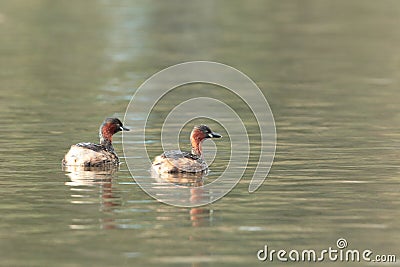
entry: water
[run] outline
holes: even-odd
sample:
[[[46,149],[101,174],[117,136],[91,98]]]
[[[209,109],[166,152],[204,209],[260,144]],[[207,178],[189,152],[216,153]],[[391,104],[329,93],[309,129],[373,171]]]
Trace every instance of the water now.
[[[399,257],[399,149],[399,40],[400,4],[396,1],[245,1],[214,2],[108,1],[52,2],[36,1],[3,1],[0,5],[0,89],[1,144],[0,148],[1,188],[0,253],[2,266],[250,266],[270,264],[283,265],[279,261],[260,263],[255,254],[267,244],[272,249],[325,249],[335,247],[337,238],[346,238],[350,249],[371,249],[376,254],[395,254]],[[255,194],[246,192],[252,171],[247,171],[238,186],[220,201],[198,208],[179,208],[161,204],[144,193],[133,181],[124,163],[117,173],[64,173],[59,162],[71,144],[82,141],[96,141],[99,123],[107,116],[123,117],[127,105],[136,88],[154,73],[168,66],[189,60],[210,60],[225,63],[241,70],[256,82],[267,98],[274,114],[277,130],[277,150],[275,160],[267,180]],[[218,172],[226,159],[225,139],[220,142],[214,170]],[[154,155],[158,153],[159,120],[155,118],[151,134]],[[121,135],[114,139],[117,152],[122,155]],[[326,262],[327,265],[360,265],[356,263]],[[188,145],[183,132],[182,147]],[[310,263],[295,263],[306,267]]]

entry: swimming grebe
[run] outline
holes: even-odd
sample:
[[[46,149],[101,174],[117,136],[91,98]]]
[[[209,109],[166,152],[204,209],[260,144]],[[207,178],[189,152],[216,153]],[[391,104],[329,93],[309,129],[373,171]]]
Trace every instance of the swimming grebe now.
[[[152,166],[153,170],[160,174],[163,173],[196,173],[208,171],[208,167],[202,156],[202,144],[205,139],[210,138],[219,138],[223,137],[219,134],[211,131],[211,129],[205,125],[201,125],[199,126],[195,126],[191,133],[190,138],[192,148],[191,152],[184,152],[177,150],[167,151],[162,154],[154,159]]]
[[[75,145],[72,145],[70,149],[62,161],[63,166],[76,166],[95,167],[99,167],[107,165],[119,165],[119,159],[114,150],[112,143],[112,135],[120,131],[129,131],[129,129],[123,126],[122,122],[116,118],[106,118],[100,127],[99,132],[100,144],[88,143],[79,143]]]

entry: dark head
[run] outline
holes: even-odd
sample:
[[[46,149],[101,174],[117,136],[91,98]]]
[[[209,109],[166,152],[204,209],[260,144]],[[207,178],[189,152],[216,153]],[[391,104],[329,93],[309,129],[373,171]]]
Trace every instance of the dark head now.
[[[100,141],[101,144],[107,144],[112,142],[112,136],[116,133],[122,131],[129,131],[129,129],[123,126],[122,122],[117,118],[106,118],[100,127],[99,133]]]
[[[190,138],[192,147],[192,153],[201,156],[202,154],[202,149],[201,145],[204,140],[210,138],[219,138],[223,137],[219,134],[212,131],[208,126],[204,125],[198,125],[200,126],[195,126],[192,131],[191,134]]]

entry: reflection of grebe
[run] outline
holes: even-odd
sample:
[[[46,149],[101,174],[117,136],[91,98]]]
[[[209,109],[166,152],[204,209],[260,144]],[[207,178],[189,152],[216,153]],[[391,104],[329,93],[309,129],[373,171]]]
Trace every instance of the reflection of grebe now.
[[[210,200],[210,196],[209,191],[203,188],[205,182],[204,178],[207,174],[203,172],[193,173],[164,173],[160,174],[152,170],[151,173],[152,177],[160,184],[158,186],[168,183],[189,188],[188,194],[184,194],[174,195],[174,189],[158,197],[167,199],[178,197],[180,200],[187,201],[191,203],[206,203]],[[204,206],[189,209],[190,220],[193,227],[205,226],[209,224],[212,213],[210,209]]]
[[[119,159],[114,150],[112,143],[112,136],[116,133],[120,131],[129,131],[129,129],[123,126],[122,122],[116,118],[107,118],[100,127],[99,134],[100,140],[100,144],[86,143],[79,143],[75,145],[72,145],[70,149],[62,161],[63,166],[77,166],[96,167],[103,166],[108,164],[115,165],[119,165]]]
[[[153,169],[151,169],[151,176],[159,183],[170,183],[176,185],[190,187],[198,187],[203,185],[204,183],[204,178],[207,174],[206,172],[190,173],[158,173]]]
[[[195,126],[191,133],[190,139],[192,148],[191,152],[183,152],[178,150],[168,151],[165,152],[159,156],[156,157],[154,161],[152,166],[154,170],[158,173],[196,173],[203,172],[207,171],[208,167],[202,156],[202,143],[205,139],[210,138],[219,138],[223,137],[219,134],[211,131],[211,129],[205,125],[201,125],[199,126]]]
[[[65,166],[64,170],[69,172],[65,174],[71,179],[67,182],[65,184],[69,186],[71,191],[71,203],[76,204],[91,204],[98,201],[99,207],[102,212],[112,212],[115,207],[120,205],[118,199],[113,192],[112,183],[114,176],[118,169],[118,166],[98,167],[70,166]],[[117,227],[114,217],[107,216],[100,218],[100,224],[103,229],[113,229]],[[74,222],[70,226],[71,229],[82,229],[88,222],[79,218],[75,218]],[[100,194],[101,198],[98,197]]]

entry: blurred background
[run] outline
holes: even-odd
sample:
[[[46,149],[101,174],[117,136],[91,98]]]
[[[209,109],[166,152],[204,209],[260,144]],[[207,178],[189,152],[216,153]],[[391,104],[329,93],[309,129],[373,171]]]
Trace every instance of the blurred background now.
[[[400,1],[330,1],[324,0],[284,1],[171,1],[91,0],[87,1],[16,0],[0,2],[0,185],[0,266],[254,266],[264,264],[257,261],[256,252],[266,244],[273,249],[324,249],[335,246],[337,238],[346,238],[351,249],[371,249],[376,254],[400,254],[400,229],[398,221],[400,214],[400,161],[399,152],[400,130]],[[61,170],[60,162],[70,145],[82,141],[97,141],[98,128],[104,117],[115,116],[123,118],[126,107],[137,87],[153,74],[171,65],[191,60],[210,60],[230,65],[242,71],[255,81],[267,98],[275,118],[278,139],[275,161],[265,184],[253,195],[246,192],[251,174],[223,199],[211,205],[192,209],[178,208],[161,204],[144,193],[134,182],[124,164],[116,173],[68,173]],[[122,157],[121,138],[120,134],[114,138],[116,150]]]

